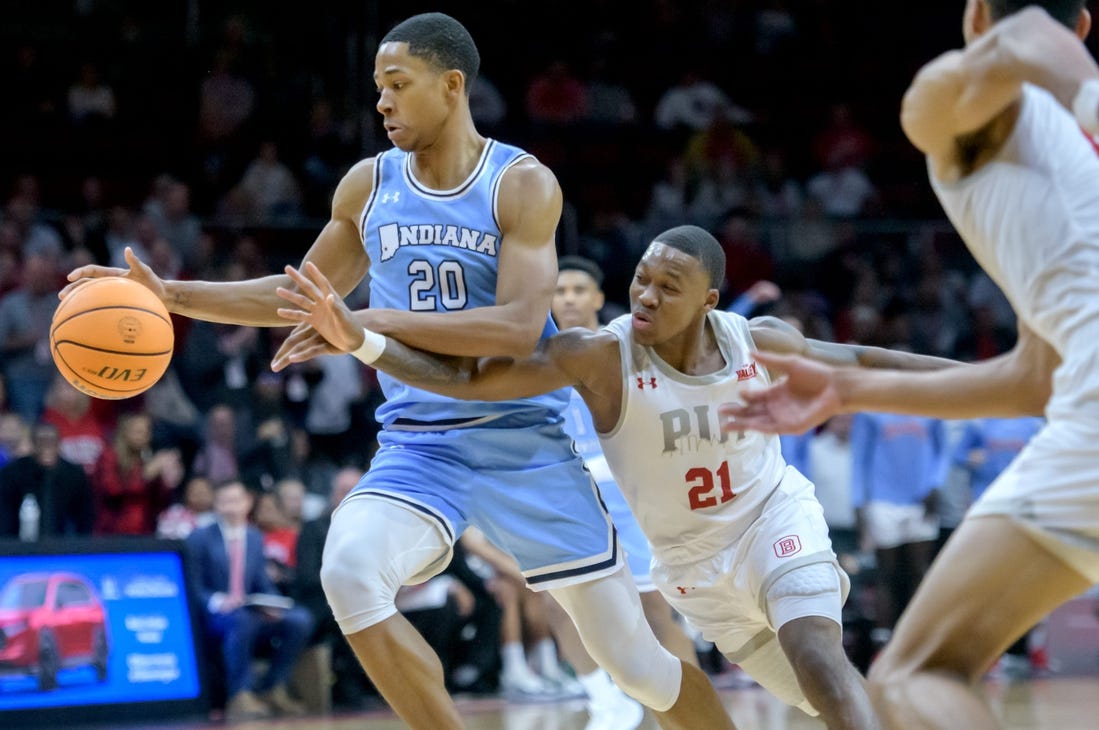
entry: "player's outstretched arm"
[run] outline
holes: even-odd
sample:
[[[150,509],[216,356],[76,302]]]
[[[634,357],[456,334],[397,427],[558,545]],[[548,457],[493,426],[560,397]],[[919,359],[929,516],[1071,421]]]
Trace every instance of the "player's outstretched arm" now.
[[[291,287],[295,284],[285,275],[275,275],[242,281],[226,282],[191,281],[164,281],[127,247],[126,252],[127,269],[91,265],[74,269],[67,277],[71,283],[59,293],[62,299],[85,279],[109,276],[121,276],[132,279],[151,289],[171,312],[206,321],[253,326],[284,326],[288,323],[275,313],[282,302],[276,294],[276,287]],[[340,182],[334,195],[331,218],[304,257],[330,274],[332,283],[342,295],[348,293],[366,273],[369,263],[358,236],[357,218],[372,186],[373,160],[366,160],[353,167]]]
[[[950,359],[877,347],[834,343],[808,338],[791,325],[778,318],[768,316],[755,318],[750,321],[750,329],[756,348],[762,352],[779,354],[800,355],[824,364],[870,368],[906,370],[933,370],[964,365],[966,363]]]
[[[301,271],[288,266],[286,272],[296,288],[278,288],[278,295],[293,306],[278,309],[281,316],[298,325],[272,363],[274,371],[324,354],[351,353],[368,364],[410,385],[451,397],[480,400],[506,400],[537,395],[576,384],[579,380],[572,373],[578,365],[592,359],[586,340],[595,334],[582,329],[567,330],[543,341],[529,357],[518,359],[502,357],[477,361],[472,358],[440,356],[411,347],[396,339],[366,330],[359,325],[356,314],[349,309],[318,267],[308,262]]]
[[[531,158],[517,163],[506,171],[500,181],[496,214],[502,234],[498,247],[498,273],[494,305],[439,313],[381,309],[362,310],[356,316],[363,327],[395,338],[412,346],[450,355],[479,356],[504,355],[522,357],[531,353],[543,332],[556,286],[556,251],[555,234],[562,207],[562,195],[556,179],[550,170]]]
[[[744,404],[724,404],[718,409],[722,427],[726,431],[756,430],[774,433],[801,433],[840,412],[873,411],[919,415],[950,419],[985,417],[1010,417],[1041,414],[1051,393],[1052,374],[1059,362],[1056,351],[1021,325],[1018,342],[1012,351],[1002,356],[967,366],[920,372],[889,370],[875,370],[827,365],[800,356],[756,353],[757,360],[764,366],[784,374],[776,384],[766,389],[744,392]]]

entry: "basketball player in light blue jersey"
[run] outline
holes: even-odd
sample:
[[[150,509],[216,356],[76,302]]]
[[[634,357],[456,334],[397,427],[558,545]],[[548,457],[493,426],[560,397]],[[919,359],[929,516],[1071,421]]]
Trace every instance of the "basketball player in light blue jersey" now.
[[[448,565],[453,543],[468,524],[475,524],[498,546],[515,557],[532,589],[549,590],[575,621],[588,650],[624,690],[654,710],[666,728],[733,727],[706,675],[662,649],[644,619],[636,589],[623,564],[615,530],[561,425],[567,391],[495,403],[468,403],[442,398],[383,377],[386,404],[378,410],[380,448],[363,480],[334,513],[320,577],[334,615],[372,681],[397,713],[410,727],[437,730],[462,727],[460,715],[445,691],[441,663],[414,628],[396,610],[393,597],[401,586],[425,581]],[[548,315],[556,278],[555,232],[561,211],[561,193],[553,173],[521,150],[482,137],[471,122],[468,93],[479,66],[479,52],[465,28],[450,16],[434,13],[411,17],[384,35],[375,58],[374,78],[379,94],[377,106],[393,148],[355,165],[336,187],[330,220],[304,258],[308,267],[324,273],[343,297],[370,271],[370,309],[359,313],[359,324],[419,347],[450,356],[525,355],[555,329]],[[127,250],[128,270],[93,266],[73,270],[69,279],[121,274],[149,286],[175,313],[211,321],[258,326],[282,326],[279,292],[292,295],[295,282],[286,275],[226,283],[163,281]],[[285,341],[288,349],[316,335],[304,322]]]

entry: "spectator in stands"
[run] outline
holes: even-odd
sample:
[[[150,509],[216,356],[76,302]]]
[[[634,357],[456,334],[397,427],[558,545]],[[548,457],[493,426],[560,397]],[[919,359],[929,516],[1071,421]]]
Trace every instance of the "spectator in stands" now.
[[[216,517],[213,511],[213,490],[208,479],[200,476],[195,476],[186,481],[182,489],[182,500],[168,507],[158,518],[156,536],[167,539],[185,539],[196,529],[213,523]]]
[[[91,485],[83,469],[60,457],[60,441],[56,427],[42,422],[33,428],[32,453],[14,459],[0,468],[0,536],[32,541],[42,538],[92,534],[95,507]]]
[[[93,486],[97,503],[96,533],[104,535],[151,535],[155,533],[157,516],[169,505],[171,492],[182,482],[184,470],[178,449],[170,448],[152,451],[152,422],[150,416],[142,412],[123,414],[119,419],[112,445],[102,452],[94,469]]]
[[[296,564],[296,545],[298,530],[291,526],[282,511],[277,495],[272,492],[265,492],[257,495],[253,512],[253,522],[263,535],[263,551],[268,575],[281,594],[289,595],[293,583]]]
[[[238,720],[266,717],[273,714],[302,715],[304,708],[288,694],[286,685],[295,662],[301,653],[313,627],[313,619],[303,607],[279,608],[257,604],[253,596],[278,594],[265,569],[262,533],[247,522],[253,503],[252,496],[240,481],[227,481],[215,486],[214,506],[217,518],[213,524],[195,530],[187,539],[195,574],[195,588],[205,610],[206,630],[222,652],[227,677],[227,719]],[[253,674],[252,664],[256,648],[266,643],[272,647],[267,672],[257,680]]]
[[[712,82],[704,78],[697,69],[691,68],[683,73],[676,85],[666,90],[658,100],[654,114],[656,125],[661,129],[669,131],[694,132],[706,129],[718,115],[722,115],[736,123],[748,123],[753,117],[747,110],[734,104],[722,89]]]
[[[56,372],[51,361],[48,338],[51,321],[58,304],[57,294],[58,290],[54,259],[45,255],[34,254],[24,258],[22,286],[6,294],[0,301],[0,368],[7,379],[11,407],[29,424],[37,421],[44,407],[45,394]]]
[[[531,79],[526,92],[526,109],[529,119],[536,124],[559,126],[576,123],[584,119],[588,110],[587,90],[584,84],[573,72],[569,64],[561,59],[555,59],[548,64],[544,70]]]
[[[851,425],[852,483],[853,504],[859,511],[866,534],[865,542],[875,551],[879,576],[878,613],[874,639],[880,646],[888,639],[894,624],[930,565],[939,531],[935,502],[944,474],[945,452],[943,423],[939,420],[905,415],[860,413],[855,415]]]
[[[55,426],[59,432],[61,456],[70,462],[81,465],[91,477],[102,452],[107,448],[106,431],[91,409],[92,401],[90,396],[76,389],[61,376],[56,376],[47,394],[42,420]]]
[[[239,473],[236,443],[236,418],[232,409],[227,404],[217,404],[207,412],[205,432],[202,443],[193,463],[193,473],[206,477],[214,484],[237,478]]]
[[[96,122],[107,122],[114,119],[116,112],[116,101],[113,89],[101,79],[98,66],[94,62],[86,61],[80,65],[78,78],[73,85],[69,87],[67,94],[67,106],[70,120],[78,126]]]
[[[237,187],[248,196],[251,207],[255,212],[255,219],[262,223],[268,223],[292,219],[300,213],[301,197],[300,185],[288,166],[279,159],[278,147],[272,140],[261,142],[257,156],[249,164]]]

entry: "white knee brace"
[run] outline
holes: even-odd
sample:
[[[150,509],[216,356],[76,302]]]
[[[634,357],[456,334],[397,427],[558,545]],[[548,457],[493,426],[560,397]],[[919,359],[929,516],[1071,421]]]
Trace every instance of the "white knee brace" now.
[[[808,714],[815,716],[819,714],[810,704],[800,686],[794,670],[782,649],[776,635],[771,634],[770,638],[758,649],[746,658],[738,659],[736,663],[749,675],[765,689],[786,704],[797,707]]]
[[[552,589],[551,594],[570,615],[589,654],[612,678],[622,690],[641,703],[659,712],[667,711],[678,699],[682,678],[681,661],[660,645],[645,618],[637,591],[629,571],[622,569],[611,575],[588,582]]]
[[[325,594],[338,624],[345,635],[353,634],[380,622],[396,613],[395,596],[401,585],[420,583],[445,568],[451,556],[451,546],[439,525],[426,516],[383,498],[365,495],[348,499],[334,512],[325,545],[320,578]]]

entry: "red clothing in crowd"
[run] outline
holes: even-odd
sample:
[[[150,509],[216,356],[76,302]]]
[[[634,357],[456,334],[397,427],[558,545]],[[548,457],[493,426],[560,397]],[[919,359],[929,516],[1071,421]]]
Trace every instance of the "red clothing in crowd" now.
[[[127,470],[123,470],[114,449],[108,447],[102,453],[97,463],[92,481],[97,504],[96,524],[95,533],[103,535],[151,535],[155,533],[157,515],[169,504],[169,489],[160,477],[148,480],[143,477],[144,461],[139,459],[134,461]]]

